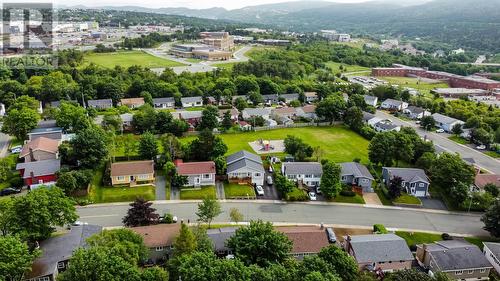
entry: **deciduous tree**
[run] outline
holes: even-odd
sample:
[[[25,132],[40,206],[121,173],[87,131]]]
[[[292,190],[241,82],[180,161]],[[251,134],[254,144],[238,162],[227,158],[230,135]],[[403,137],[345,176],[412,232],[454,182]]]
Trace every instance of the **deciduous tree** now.
[[[322,193],[328,198],[332,198],[336,197],[342,188],[340,180],[341,175],[341,167],[337,164],[330,161],[326,161],[322,166],[323,172],[321,179],[321,184],[320,188]]]
[[[222,210],[220,204],[217,200],[209,198],[204,198],[202,202],[198,204],[198,210],[196,213],[197,217],[198,215],[198,220],[202,222],[208,223],[208,227],[210,227],[210,225],[213,219],[222,213]]]
[[[0,236],[0,257],[0,279],[8,281],[12,280],[22,280],[23,274],[30,270],[34,259],[40,254],[40,250],[35,249],[35,250],[31,252],[26,242],[21,241],[18,237],[9,235],[7,236]]]
[[[157,155],[158,155],[158,145],[155,137],[152,133],[148,132],[147,132],[142,135],[141,136],[139,143],[139,155],[140,155],[142,159],[155,160]]]
[[[152,203],[140,197],[130,204],[131,208],[128,210],[127,214],[123,219],[124,225],[128,227],[145,226],[158,223],[159,217],[160,216],[156,213],[156,209],[152,208]]]
[[[74,156],[78,161],[80,166],[86,168],[94,168],[98,166],[108,155],[108,149],[107,138],[105,132],[100,128],[95,126],[91,126],[87,128],[77,132],[75,137],[70,141],[72,148]]]

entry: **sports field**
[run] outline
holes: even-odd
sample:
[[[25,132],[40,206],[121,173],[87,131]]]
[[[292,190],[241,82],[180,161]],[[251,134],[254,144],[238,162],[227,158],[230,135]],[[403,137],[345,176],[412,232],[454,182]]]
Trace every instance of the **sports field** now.
[[[423,81],[417,78],[405,77],[376,77],[379,79],[384,80],[393,85],[398,85],[402,87],[406,87],[413,88],[419,91],[424,95],[429,95],[431,90],[438,88],[449,88],[449,84],[442,82],[431,83]]]
[[[85,64],[95,63],[94,64],[109,68],[113,68],[118,65],[122,67],[127,68],[134,65],[138,65],[144,67],[150,68],[173,67],[178,66],[182,66],[183,64],[173,61],[157,57],[154,56],[141,51],[118,51],[120,52],[108,53],[89,53],[85,55],[84,60]]]

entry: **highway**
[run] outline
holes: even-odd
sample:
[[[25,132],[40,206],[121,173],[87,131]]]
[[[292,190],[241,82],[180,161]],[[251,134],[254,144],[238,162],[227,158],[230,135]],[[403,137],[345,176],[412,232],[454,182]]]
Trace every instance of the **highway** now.
[[[244,215],[245,221],[258,219],[279,223],[326,224],[331,225],[354,226],[362,226],[369,227],[376,223],[383,223],[386,227],[412,231],[446,232],[451,234],[483,236],[488,235],[482,228],[483,224],[480,220],[480,215],[420,209],[406,209],[394,207],[380,207],[363,205],[318,203],[289,203],[261,200],[259,201],[235,201],[221,202],[223,213],[215,219],[213,223],[222,223],[230,221],[229,216],[229,208],[237,208]],[[113,227],[122,226],[122,219],[125,215],[129,207],[127,203],[116,203],[118,204],[93,205],[86,207],[80,207],[76,210],[80,216],[80,221],[107,227]],[[170,213],[185,221],[196,222],[197,202],[161,201],[155,201],[153,206],[159,214]]]
[[[495,174],[500,174],[500,161],[499,161],[472,148],[457,143],[447,138],[448,134],[440,134],[433,132],[423,130],[421,127],[414,122],[410,122],[402,120],[382,111],[376,111],[376,117],[383,119],[389,119],[395,124],[403,126],[413,127],[421,137],[425,137],[430,140],[436,145],[445,150],[452,153],[459,153],[462,158],[472,158],[477,163],[475,164],[483,169]]]

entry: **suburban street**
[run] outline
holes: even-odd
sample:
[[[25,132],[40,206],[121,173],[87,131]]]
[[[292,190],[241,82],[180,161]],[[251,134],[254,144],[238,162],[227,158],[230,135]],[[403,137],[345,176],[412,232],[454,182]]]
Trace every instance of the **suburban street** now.
[[[8,154],[9,145],[11,137],[9,135],[2,133],[0,133],[0,157],[3,158],[7,156]],[[0,125],[1,127],[1,123]]]
[[[376,207],[363,205],[330,204],[312,203],[287,203],[272,201],[230,201],[221,202],[223,213],[215,219],[214,223],[229,222],[229,208],[238,208],[246,219],[260,219],[277,223],[321,224],[352,226],[364,226],[369,227],[376,223],[381,223],[390,228],[395,228],[413,231],[433,231],[467,235],[488,235],[482,228],[483,224],[480,220],[480,214],[453,213],[442,211],[435,211],[415,209],[405,209],[394,207]],[[118,204],[94,205],[77,209],[81,221],[106,227],[122,226],[122,220],[129,207],[127,202]],[[155,201],[154,206],[159,214],[171,213],[180,220],[195,222],[196,218],[197,202]]]
[[[493,158],[469,147],[457,143],[453,141],[448,139],[446,134],[440,134],[433,132],[423,130],[421,127],[414,122],[410,122],[402,120],[389,114],[382,111],[377,111],[376,116],[382,119],[389,119],[395,124],[403,126],[413,127],[421,137],[425,137],[430,140],[436,145],[445,150],[449,152],[455,153],[459,153],[462,158],[471,158],[475,160],[476,165],[492,173],[496,174],[500,174],[500,161]]]

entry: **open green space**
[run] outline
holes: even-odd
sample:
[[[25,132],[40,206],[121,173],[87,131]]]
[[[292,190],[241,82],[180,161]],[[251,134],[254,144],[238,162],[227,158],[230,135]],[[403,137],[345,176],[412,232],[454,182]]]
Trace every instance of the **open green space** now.
[[[122,157],[127,156],[125,150],[127,146],[126,143],[128,141],[127,134],[125,135],[119,135],[115,136],[115,139],[113,152],[113,156],[118,157]],[[130,140],[128,156],[132,157],[138,155],[138,150],[140,138],[141,137],[140,135],[128,134],[128,136],[131,136]],[[162,152],[163,148],[160,140],[157,140],[158,147],[160,152]],[[133,160],[135,159],[130,159]]]
[[[467,140],[459,136],[454,135],[447,138],[457,143],[462,144],[464,145],[470,143]]]
[[[483,152],[487,155],[494,158],[500,158],[500,153],[499,153],[495,151],[485,151],[487,152]]]
[[[339,194],[331,201],[333,202],[342,203],[361,204],[365,204],[363,197],[357,194],[354,196],[344,196]]]
[[[235,134],[222,134],[221,137],[228,147],[227,155],[242,150],[246,150],[250,152],[254,152],[248,143],[261,139],[272,140],[281,140],[285,139],[287,135],[291,135],[299,137],[305,142],[314,147],[320,146],[323,151],[322,159],[327,159],[338,163],[343,162],[349,162],[356,158],[360,158],[362,163],[368,163],[368,141],[356,133],[342,126],[333,126],[329,127],[314,127],[292,128],[281,129],[251,132],[246,132]],[[196,137],[187,137],[180,139],[184,144]]]
[[[399,197],[397,198],[392,202],[402,204],[416,205],[420,205],[423,203],[416,197],[411,195],[405,194],[403,194]]]
[[[441,235],[439,234],[428,233],[420,232],[412,232],[396,231],[395,234],[399,236],[405,240],[408,246],[426,243],[432,243],[436,241],[441,241],[442,239]]]
[[[198,189],[181,189],[180,198],[180,199],[185,200],[200,200],[206,198],[216,199],[216,193],[215,186],[208,186]]]
[[[235,64],[239,63],[241,62],[230,62],[228,63],[218,63],[212,64],[212,66],[223,69],[232,70]]]
[[[84,63],[87,64],[94,63],[94,64],[109,68],[113,68],[118,65],[119,66],[127,68],[134,65],[138,65],[143,67],[152,68],[171,67],[180,66],[184,65],[181,63],[154,56],[141,51],[118,51],[120,52],[106,53],[87,53],[84,58]]]
[[[371,70],[370,68],[357,65],[351,65],[335,62],[327,62],[325,65],[331,69],[334,73],[343,72],[341,73],[360,72],[370,72]],[[340,69],[340,66],[344,67],[343,68],[343,70]]]
[[[237,198],[255,198],[255,193],[253,187],[252,187],[248,185],[242,185],[234,183],[224,183],[224,190],[226,199]]]
[[[426,96],[430,96],[430,91],[436,88],[449,88],[448,84],[443,82],[439,82],[433,83],[425,82],[418,78],[404,77],[376,77],[379,79],[384,80],[393,85],[398,85],[402,87],[406,87],[413,88],[417,90]]]

